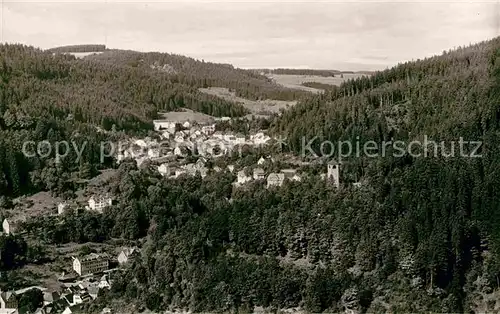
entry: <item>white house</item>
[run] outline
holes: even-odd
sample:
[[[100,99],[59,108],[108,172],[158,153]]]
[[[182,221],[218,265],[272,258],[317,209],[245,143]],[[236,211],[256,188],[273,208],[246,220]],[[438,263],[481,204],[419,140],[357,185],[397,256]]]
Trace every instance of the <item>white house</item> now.
[[[178,177],[187,173],[188,172],[184,169],[178,168],[180,169],[176,169],[175,172],[175,177],[178,178]]]
[[[64,298],[71,309],[76,310],[80,308],[78,306],[84,303],[88,302],[92,300],[92,297],[85,291],[78,291],[64,295],[63,299]],[[77,311],[75,312],[72,311],[68,312],[62,312],[65,313],[76,313]]]
[[[0,308],[2,309],[9,310],[13,309],[14,311],[17,310],[18,306],[19,297],[15,292],[11,291],[0,291]]]
[[[160,149],[156,148],[150,148],[148,151],[148,157],[151,158],[159,158],[161,154],[160,151]]]
[[[283,183],[285,179],[285,174],[281,173],[272,173],[268,176],[267,181],[267,187],[269,188],[275,186],[281,186]]]
[[[4,218],[2,225],[3,233],[8,235],[17,233],[19,230],[20,222],[21,224],[22,220],[16,220]]]
[[[184,122],[182,126],[185,128],[190,128],[191,127],[191,123],[189,121],[185,121],[187,122]]]
[[[175,136],[174,141],[178,143],[181,143],[185,141],[184,136],[184,134],[182,133],[177,133]]]
[[[188,150],[186,146],[179,145],[178,144],[176,148],[175,146],[174,152],[173,150],[174,155],[182,157],[184,157],[188,155]]]
[[[203,134],[209,135],[213,134],[215,131],[215,129],[216,125],[214,124],[210,125],[203,126],[201,130]]]
[[[228,142],[235,142],[236,140],[236,136],[231,132],[224,134],[223,139]]]
[[[252,179],[252,177],[246,175],[244,170],[242,170],[238,172],[237,177],[237,184],[241,185],[251,181]]]
[[[259,165],[263,165],[266,161],[267,160],[263,157],[262,157],[258,160],[257,164]]]
[[[171,172],[171,171],[167,163],[165,163],[158,166],[158,172],[163,176],[170,176]]]
[[[101,278],[99,283],[98,286],[101,289],[110,289],[111,286],[109,281],[107,275],[103,275]]]
[[[89,199],[87,209],[92,210],[102,213],[104,208],[112,205],[112,198],[108,196],[93,196]]]
[[[163,129],[175,129],[176,125],[176,122],[165,120],[153,120],[154,128],[157,131],[159,131]]]
[[[57,207],[58,213],[58,215],[60,215],[64,214],[65,211],[68,206],[69,205],[65,202],[60,202],[62,203],[59,203]]]
[[[302,180],[301,176],[300,176],[296,174],[289,180],[296,181],[300,182]]]
[[[135,248],[126,248],[122,250],[119,254],[117,259],[119,263],[120,264],[124,264],[131,260],[138,252],[138,249],[134,247]]]
[[[256,145],[262,145],[267,143],[271,138],[263,133],[264,132],[260,132],[250,136],[250,140]]]
[[[108,270],[109,266],[109,258],[105,255],[101,255],[94,253],[88,255],[81,258],[73,257],[73,270],[81,276],[84,276],[89,274],[98,273]]]

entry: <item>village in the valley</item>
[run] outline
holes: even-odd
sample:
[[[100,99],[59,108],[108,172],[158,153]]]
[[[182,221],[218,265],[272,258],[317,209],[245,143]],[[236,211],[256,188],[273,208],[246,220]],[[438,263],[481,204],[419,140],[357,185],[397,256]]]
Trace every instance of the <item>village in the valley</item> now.
[[[246,135],[230,132],[217,131],[217,123],[231,123],[231,118],[219,118],[200,121],[164,119],[154,121],[154,136],[143,138],[133,138],[119,145],[114,155],[117,165],[126,161],[135,161],[138,167],[147,163],[165,179],[174,179],[183,176],[200,176],[204,178],[215,172],[229,171],[235,178],[233,189],[239,189],[252,182],[261,182],[269,189],[278,188],[288,181],[300,182],[306,174],[300,172],[301,167],[312,163],[277,154],[273,157],[266,148],[280,143],[280,139],[272,138],[261,130]],[[51,313],[74,313],[83,305],[96,299],[100,290],[110,289],[114,276],[119,275],[120,269],[141,252],[140,246],[132,245],[127,246],[122,243],[83,255],[81,250],[60,248],[58,253],[65,264],[61,266],[65,271],[50,280],[50,287],[30,286],[14,291],[0,291],[0,314],[20,313],[18,303],[24,292],[33,289],[40,289],[44,294],[43,306],[34,313],[40,314]],[[14,214],[3,219],[2,228],[4,234],[23,234],[22,227],[28,216],[41,215],[59,216],[76,207],[103,214],[104,209],[114,203],[114,196],[97,188],[80,196],[78,201],[53,200],[45,205],[42,201],[37,201],[45,210],[37,214],[22,215]],[[246,149],[263,152],[253,165],[228,164],[212,162],[236,154],[241,154]],[[320,177],[325,183],[336,187],[340,187],[340,164],[332,161],[325,164],[324,170]],[[281,158],[287,162],[277,161]],[[280,169],[281,164],[287,166]]]
[[[240,169],[235,164],[228,164],[223,168],[219,166],[208,167],[208,161],[232,154],[240,155],[247,149],[256,149],[273,145],[287,145],[280,139],[272,138],[261,130],[247,136],[229,131],[228,132],[216,131],[216,121],[200,121],[196,122],[188,121],[154,120],[155,131],[160,135],[160,140],[154,140],[150,138],[134,139],[126,143],[120,143],[116,158],[118,163],[129,158],[134,159],[139,166],[147,160],[155,164],[158,172],[166,178],[177,178],[183,175],[194,176],[198,174],[203,178],[211,172],[229,171],[237,176],[233,184],[236,188],[254,180],[265,180],[268,188],[275,186],[281,186],[286,180],[301,181],[301,175],[297,168],[310,162],[297,161],[287,158],[287,163],[296,167],[279,169],[279,171],[266,173],[263,166],[274,163],[276,157],[263,154],[254,165],[248,165]],[[338,187],[340,183],[340,165],[333,161],[331,161],[321,179],[327,179],[334,185]],[[228,122],[231,118],[220,118],[219,121]]]

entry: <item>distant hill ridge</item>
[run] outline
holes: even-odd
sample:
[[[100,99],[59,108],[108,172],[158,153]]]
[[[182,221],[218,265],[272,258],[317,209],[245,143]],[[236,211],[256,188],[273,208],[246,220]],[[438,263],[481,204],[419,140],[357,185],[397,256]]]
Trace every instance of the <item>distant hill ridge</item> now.
[[[283,68],[277,68],[275,69],[254,69],[255,72],[259,73],[281,75],[305,75],[310,76],[333,77],[342,74],[365,74],[370,75],[376,73],[372,71],[342,71],[338,70],[318,69],[305,69]]]
[[[309,96],[309,93],[302,91],[284,87],[274,82],[269,78],[251,70],[240,69],[228,64],[222,64],[204,61],[181,55],[175,54],[155,52],[149,52],[145,53],[129,50],[107,49],[102,53],[85,57],[85,60],[107,64],[115,66],[123,66],[130,67],[150,72],[152,71],[159,72],[170,77],[173,81],[188,85],[196,88],[219,87],[224,87],[234,90],[238,97],[242,97],[252,100],[260,100],[269,99],[290,101],[300,99]],[[164,66],[168,67],[169,71],[163,71]]]
[[[102,52],[106,50],[106,46],[105,45],[97,44],[83,44],[79,45],[70,45],[57,47],[49,49],[47,49],[48,52],[57,53],[75,53],[96,52]]]

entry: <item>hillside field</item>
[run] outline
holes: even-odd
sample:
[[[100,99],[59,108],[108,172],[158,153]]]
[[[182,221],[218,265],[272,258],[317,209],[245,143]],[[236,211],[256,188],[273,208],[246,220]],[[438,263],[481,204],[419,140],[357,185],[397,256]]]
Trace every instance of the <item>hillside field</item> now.
[[[257,100],[255,101],[239,97],[233,92],[227,88],[217,87],[210,87],[208,88],[200,88],[199,90],[204,93],[224,99],[224,100],[240,104],[248,110],[253,114],[259,115],[263,115],[263,116],[276,113],[280,113],[280,111],[291,107],[297,104],[297,101],[267,100]]]
[[[332,85],[336,86],[340,86],[344,82],[350,79],[354,79],[359,78],[367,75],[356,73],[353,74],[349,73],[344,73],[342,79],[339,74],[334,77],[328,77],[312,75],[300,75],[278,74],[269,74],[265,75],[277,83],[285,87],[294,89],[298,89],[314,93],[322,93],[323,90],[304,86],[300,84],[308,82],[315,82],[319,83]]]

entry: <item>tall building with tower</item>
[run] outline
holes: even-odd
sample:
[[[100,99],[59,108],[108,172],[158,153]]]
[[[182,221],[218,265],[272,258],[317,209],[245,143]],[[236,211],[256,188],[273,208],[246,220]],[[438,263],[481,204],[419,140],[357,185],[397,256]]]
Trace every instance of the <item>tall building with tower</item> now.
[[[327,164],[327,175],[326,177],[327,181],[331,182],[338,188],[340,185],[340,164],[335,161],[332,161]]]

